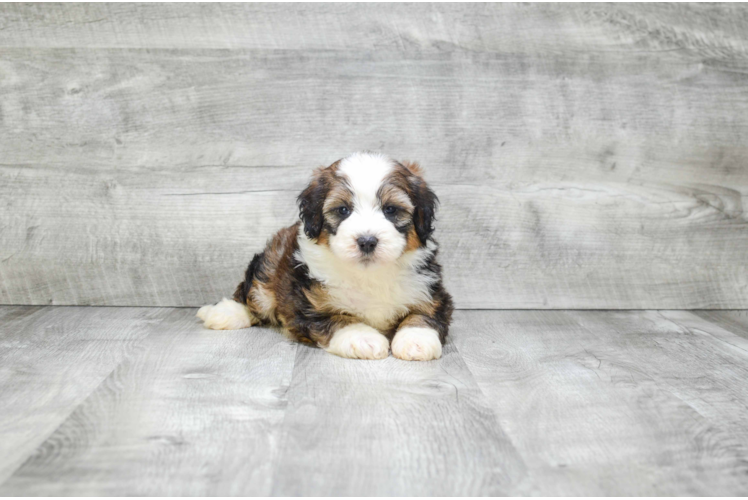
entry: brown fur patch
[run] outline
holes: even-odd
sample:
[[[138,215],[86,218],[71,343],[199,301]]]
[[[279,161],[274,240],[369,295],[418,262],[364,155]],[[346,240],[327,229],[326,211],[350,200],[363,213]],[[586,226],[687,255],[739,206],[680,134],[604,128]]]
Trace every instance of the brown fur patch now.
[[[255,279],[249,295],[248,305],[251,312],[257,317],[268,322],[273,325],[278,326],[278,321],[275,312],[277,307],[275,293],[269,286]]]
[[[317,244],[325,246],[329,246],[329,239],[330,235],[328,230],[323,227],[321,231],[319,236],[316,241]]]
[[[319,283],[314,283],[309,289],[304,291],[304,294],[316,311],[332,314],[339,313],[339,310],[332,304],[330,295],[324,287]]]
[[[342,314],[328,316],[325,321],[323,327],[313,330],[310,334],[311,339],[317,342],[320,347],[327,347],[335,332],[347,326],[361,322],[361,320],[353,316]]]
[[[277,325],[282,323],[277,314],[277,305],[279,301],[278,279],[283,270],[289,257],[296,245],[296,238],[298,234],[298,224],[281,230],[272,237],[263,252],[254,257],[247,271],[244,282],[240,283],[234,295],[234,299],[247,305],[251,313],[265,324]]]
[[[406,162],[406,166],[397,162],[392,172],[386,177],[380,190],[382,194],[389,189],[399,190],[405,194],[409,200],[412,208],[408,210],[406,216],[410,217],[421,245],[425,246],[433,231],[433,223],[438,200],[435,194],[429,188],[421,175],[422,170],[418,164]],[[401,221],[396,221],[396,226],[405,227]]]
[[[422,177],[424,175],[424,171],[422,167],[416,162],[405,160],[400,163],[406,168],[415,175]]]
[[[389,179],[385,179],[377,194],[382,206],[392,205],[401,208],[410,217],[413,211],[414,207],[406,190],[398,186],[388,182]]]
[[[315,169],[310,185],[298,196],[300,212],[305,234],[311,239],[318,243],[329,244],[329,235],[335,233],[339,224],[345,217],[338,213],[338,209],[343,206],[352,209],[352,199],[353,195],[345,179],[337,174],[340,160],[327,167]]]
[[[342,178],[336,176],[329,181],[330,185],[329,191],[323,203],[323,209],[325,213],[332,211],[341,206],[347,206],[351,208],[352,204],[353,193]]]
[[[430,323],[427,317],[419,314],[411,314],[402,321],[398,327],[398,331],[399,330],[406,327],[411,327],[432,328]]]
[[[411,310],[412,313],[427,316],[433,316],[440,304],[438,299],[432,299],[432,301],[419,304],[412,307]]]
[[[422,246],[422,244],[416,233],[415,229],[411,226],[408,230],[406,237],[406,246],[404,251],[412,251],[417,249]]]

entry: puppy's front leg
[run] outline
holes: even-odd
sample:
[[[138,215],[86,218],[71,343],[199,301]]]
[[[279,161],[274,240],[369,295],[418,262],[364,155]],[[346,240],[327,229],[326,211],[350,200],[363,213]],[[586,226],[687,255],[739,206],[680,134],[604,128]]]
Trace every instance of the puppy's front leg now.
[[[297,318],[289,331],[301,340],[305,337],[314,341],[322,348],[328,352],[345,358],[362,359],[383,359],[389,356],[389,340],[382,333],[351,316],[343,315],[333,315],[328,317],[304,318]]]
[[[345,358],[366,359],[383,359],[389,356],[389,342],[387,338],[377,330],[363,323],[354,323],[336,330],[329,342],[328,346],[323,348],[328,352]]]
[[[411,314],[402,321],[392,341],[392,350],[393,356],[405,360],[424,361],[436,359],[440,358],[442,353],[442,343],[439,333],[432,326],[434,319],[418,314]]]

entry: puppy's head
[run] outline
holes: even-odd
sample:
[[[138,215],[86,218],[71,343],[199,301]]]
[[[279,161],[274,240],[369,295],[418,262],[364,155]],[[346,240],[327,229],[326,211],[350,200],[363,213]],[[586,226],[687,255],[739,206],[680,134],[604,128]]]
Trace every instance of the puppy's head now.
[[[395,261],[405,253],[426,245],[432,233],[437,201],[437,197],[428,187],[417,164],[413,163],[402,164],[381,155],[370,153],[358,153],[339,160],[328,167],[315,170],[311,183],[298,197],[300,212],[305,234],[318,244],[328,246],[334,255],[341,259],[366,265],[374,263],[387,263]]]

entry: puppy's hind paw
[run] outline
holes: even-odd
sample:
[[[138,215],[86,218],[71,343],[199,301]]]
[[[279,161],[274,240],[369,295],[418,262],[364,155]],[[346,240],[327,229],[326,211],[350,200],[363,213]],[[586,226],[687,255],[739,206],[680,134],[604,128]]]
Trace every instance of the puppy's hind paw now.
[[[199,319],[203,321],[206,328],[217,330],[230,330],[247,328],[252,325],[252,317],[247,307],[233,300],[224,298],[215,305],[207,305],[200,308],[196,315]]]

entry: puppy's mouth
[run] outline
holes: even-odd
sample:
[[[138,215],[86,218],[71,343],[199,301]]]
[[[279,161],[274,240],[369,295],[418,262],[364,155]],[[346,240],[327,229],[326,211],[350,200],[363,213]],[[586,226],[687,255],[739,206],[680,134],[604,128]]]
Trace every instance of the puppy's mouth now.
[[[376,262],[376,256],[373,254],[361,254],[358,259],[359,263],[365,266],[367,266]]]

